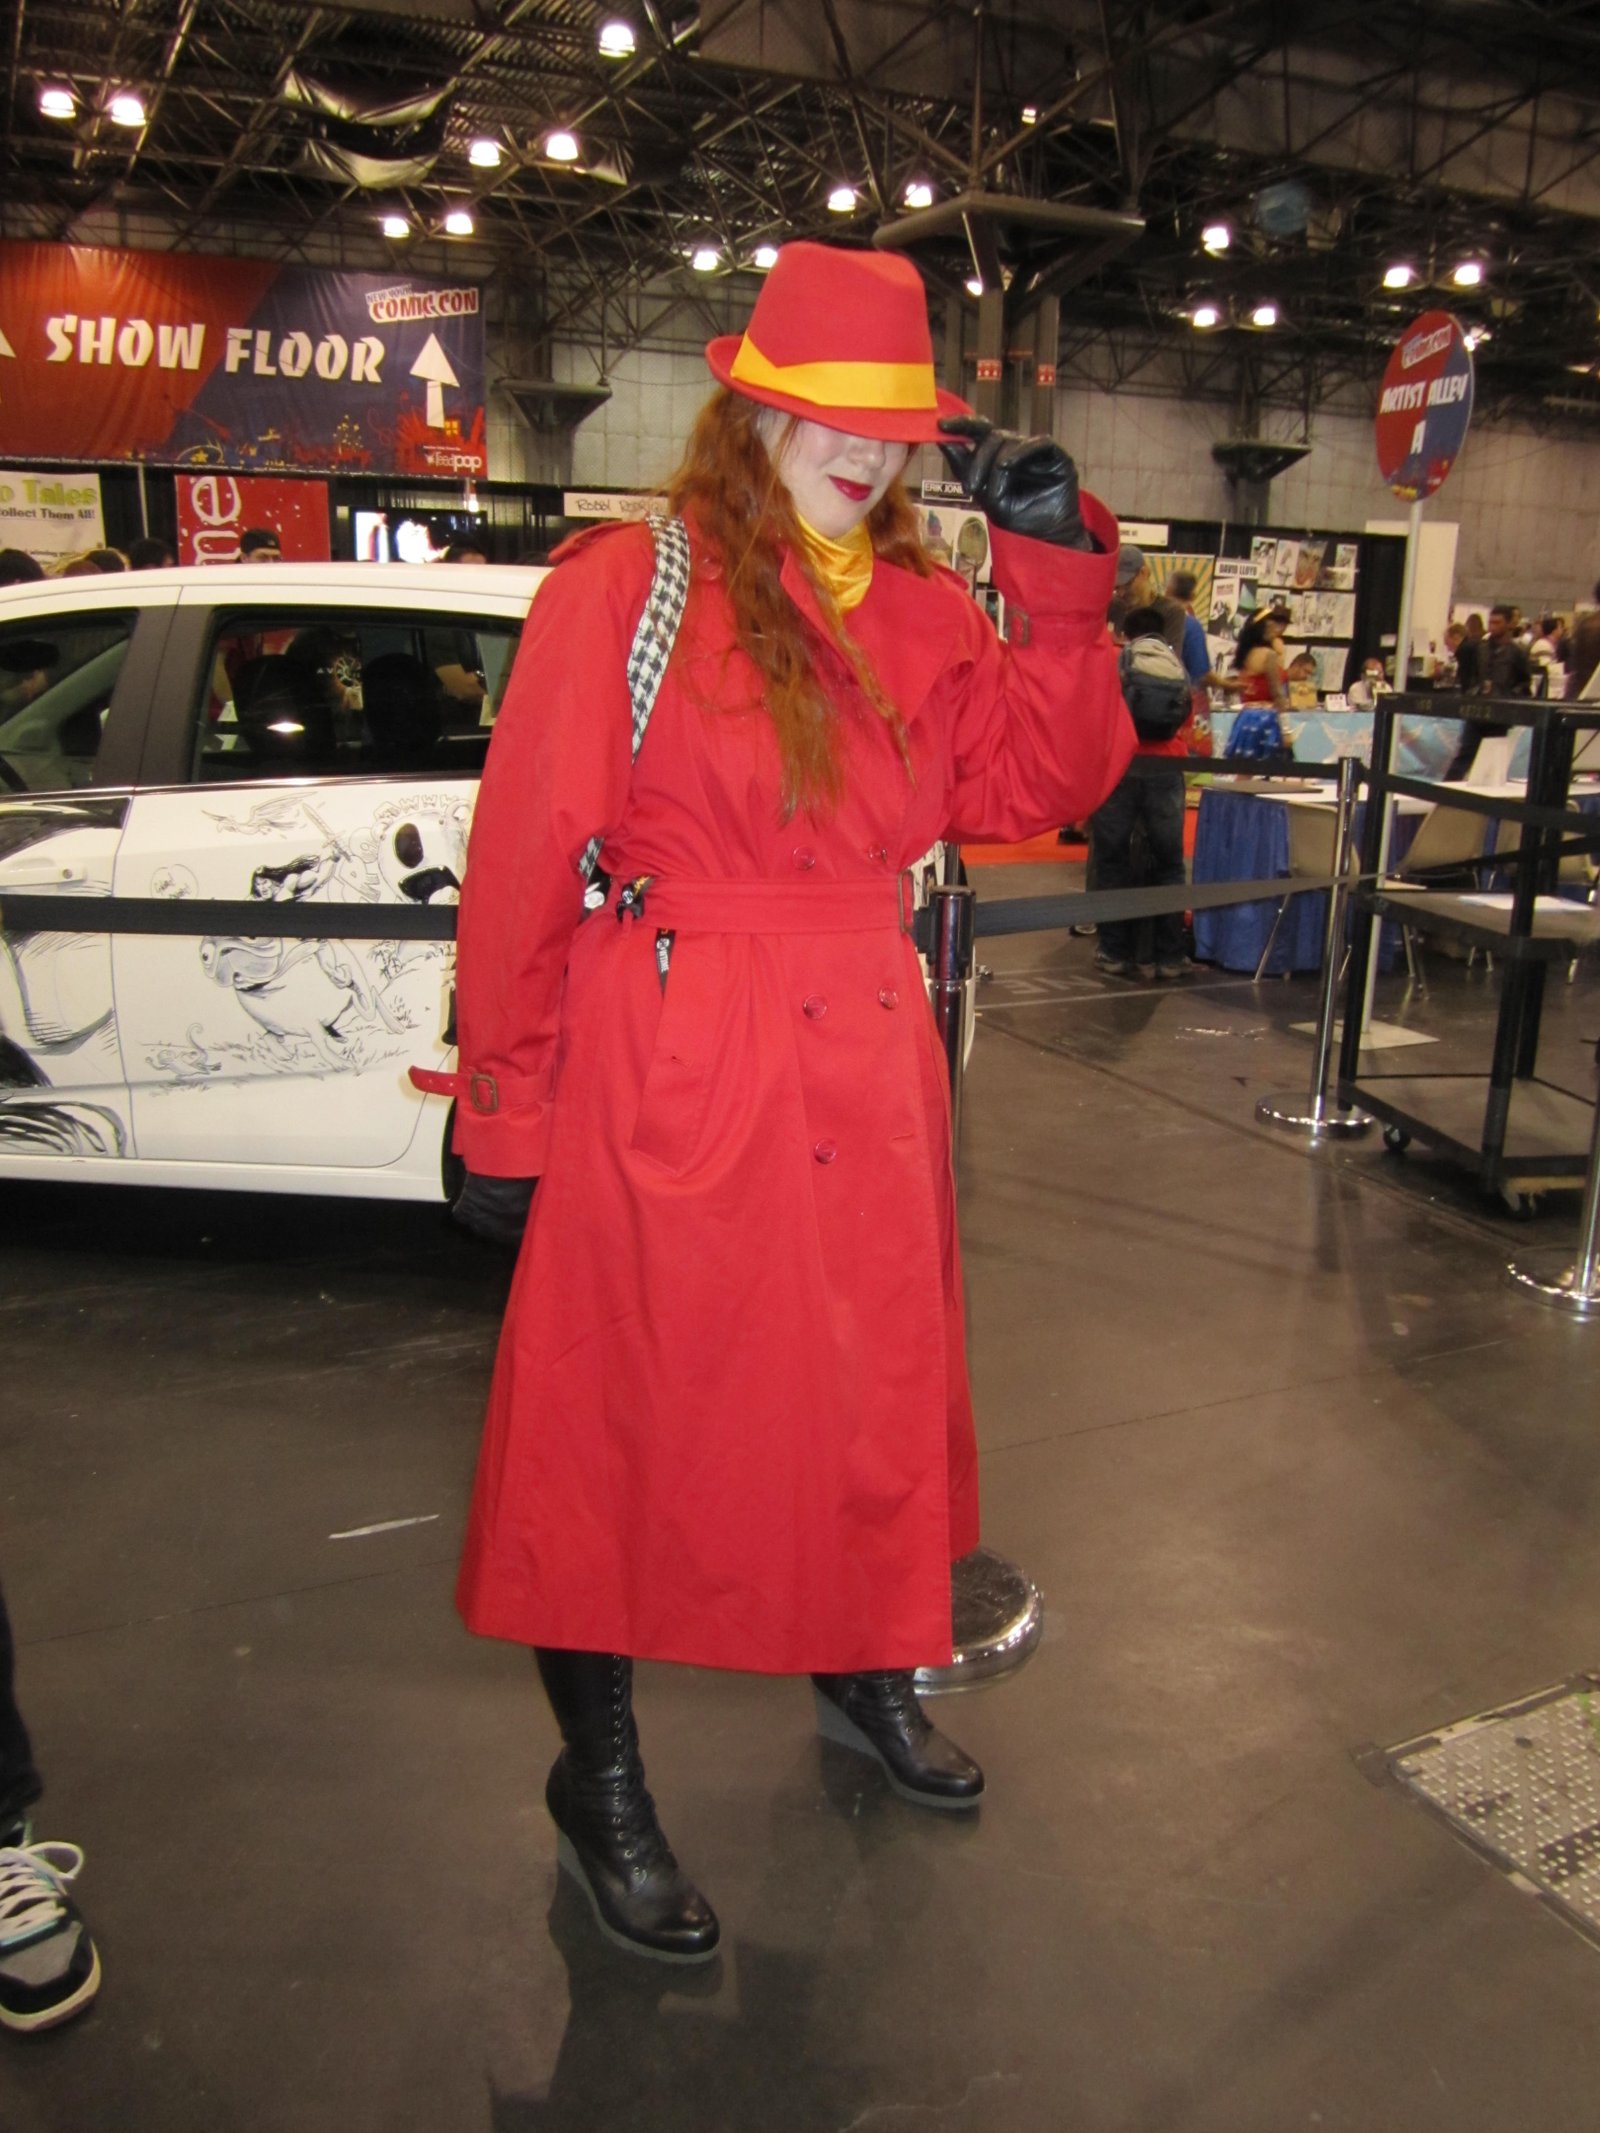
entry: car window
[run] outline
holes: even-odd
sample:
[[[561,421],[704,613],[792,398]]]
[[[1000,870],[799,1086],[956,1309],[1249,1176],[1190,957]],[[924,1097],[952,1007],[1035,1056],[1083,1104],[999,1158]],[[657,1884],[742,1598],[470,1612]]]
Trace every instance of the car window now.
[[[228,614],[214,631],[194,718],[192,776],[203,783],[291,775],[352,776],[471,773],[481,772],[490,732],[504,694],[520,628],[518,621],[321,606],[297,612],[281,607]]]
[[[131,639],[134,617],[97,609],[74,615],[45,614],[0,625],[0,789],[47,792],[91,785],[111,695]]]

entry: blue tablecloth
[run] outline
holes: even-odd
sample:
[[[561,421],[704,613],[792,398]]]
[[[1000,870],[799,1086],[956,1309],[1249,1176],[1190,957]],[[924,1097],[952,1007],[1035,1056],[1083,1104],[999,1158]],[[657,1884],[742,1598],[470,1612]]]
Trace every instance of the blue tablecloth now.
[[[1289,802],[1269,796],[1210,786],[1201,792],[1192,867],[1194,883],[1245,880],[1282,881],[1289,875]],[[1194,913],[1196,957],[1230,970],[1255,971],[1277,918],[1278,897]],[[1327,891],[1301,891],[1291,898],[1264,974],[1275,976],[1320,969],[1327,916]],[[1393,859],[1402,857],[1422,817],[1403,815],[1396,820]],[[1380,934],[1379,968],[1390,967],[1399,934],[1387,922]],[[1359,840],[1360,808],[1355,831]]]
[[[1193,883],[1258,879],[1272,881],[1288,876],[1289,818],[1287,802],[1210,786],[1201,792],[1192,867]],[[1255,970],[1277,917],[1278,901],[1274,898],[1193,914],[1197,958],[1233,970]],[[1326,923],[1326,893],[1300,893],[1292,899],[1274,945],[1268,974],[1320,969],[1323,933]]]

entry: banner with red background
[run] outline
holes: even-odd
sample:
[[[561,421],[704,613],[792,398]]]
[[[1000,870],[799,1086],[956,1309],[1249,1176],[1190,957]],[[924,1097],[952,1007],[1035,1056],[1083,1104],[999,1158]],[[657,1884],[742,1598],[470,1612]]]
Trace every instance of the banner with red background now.
[[[267,527],[278,533],[282,557],[291,561],[327,561],[331,555],[327,483],[318,480],[288,479],[221,473],[178,477],[176,491],[179,564],[237,562],[239,535],[248,528]]]
[[[179,466],[396,472],[457,478],[486,475],[483,319],[475,285],[286,267],[267,262],[34,243],[0,242],[0,456],[82,461],[133,459]]]

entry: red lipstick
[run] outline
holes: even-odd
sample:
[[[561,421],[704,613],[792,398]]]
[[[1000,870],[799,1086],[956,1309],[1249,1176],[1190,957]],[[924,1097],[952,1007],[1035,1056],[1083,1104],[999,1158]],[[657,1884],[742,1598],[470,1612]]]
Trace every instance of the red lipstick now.
[[[853,482],[841,477],[829,477],[835,487],[849,500],[855,502],[866,500],[872,493],[872,484]]]

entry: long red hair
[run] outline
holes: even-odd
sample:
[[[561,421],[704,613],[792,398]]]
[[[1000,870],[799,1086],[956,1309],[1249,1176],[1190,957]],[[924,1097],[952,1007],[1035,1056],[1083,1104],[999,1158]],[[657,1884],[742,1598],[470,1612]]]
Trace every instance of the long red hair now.
[[[818,677],[819,635],[781,586],[780,575],[786,550],[807,577],[829,629],[832,647],[850,666],[874,710],[889,724],[909,773],[909,753],[903,720],[852,637],[828,587],[812,567],[795,508],[760,431],[762,407],[723,387],[708,401],[695,422],[680,466],[667,487],[670,509],[688,517],[718,558],[739,645],[759,671],[782,762],[785,818],[799,809],[826,814],[842,795],[843,765],[838,716]],[[934,567],[922,544],[912,506],[897,478],[866,520],[875,553],[886,562],[931,577]]]

